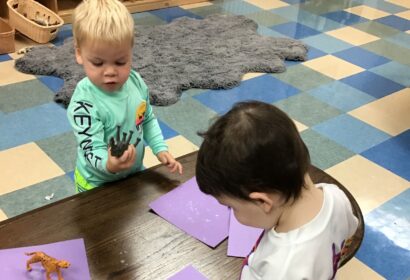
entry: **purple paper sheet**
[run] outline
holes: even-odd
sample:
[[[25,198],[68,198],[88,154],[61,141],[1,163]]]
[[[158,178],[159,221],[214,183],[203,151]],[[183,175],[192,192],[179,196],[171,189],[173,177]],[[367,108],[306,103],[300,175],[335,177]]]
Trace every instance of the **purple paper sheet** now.
[[[59,260],[65,260],[70,262],[70,267],[66,269],[62,269],[62,275],[65,280],[91,280],[90,276],[86,254],[84,243],[83,239],[77,239],[41,245],[0,250],[0,279],[27,280],[42,280],[46,279],[46,275],[45,271],[40,263],[35,263],[31,265],[32,269],[30,272],[26,270],[26,263],[31,257],[24,254],[30,252],[41,251]],[[53,280],[58,279],[56,273],[51,274]]]
[[[263,229],[251,227],[241,224],[238,222],[231,210],[230,218],[230,222],[228,244],[228,248],[227,255],[235,257],[246,257],[251,251],[257,240],[260,236],[263,231]]]
[[[194,268],[191,266],[189,266],[167,279],[168,280],[209,280]]]
[[[149,204],[152,210],[166,220],[179,228],[188,234],[196,238],[206,244],[212,247],[216,247],[220,243],[228,236],[229,226],[229,211],[228,207],[219,204],[217,200],[211,196],[205,194],[200,191],[194,176],[193,178]]]

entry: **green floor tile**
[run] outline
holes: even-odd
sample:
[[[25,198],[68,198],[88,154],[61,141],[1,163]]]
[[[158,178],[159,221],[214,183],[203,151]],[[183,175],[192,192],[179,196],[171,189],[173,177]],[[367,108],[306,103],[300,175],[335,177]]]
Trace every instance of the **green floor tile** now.
[[[301,132],[302,138],[307,146],[309,150],[312,164],[319,168],[324,170],[345,160],[355,155],[356,154],[347,149],[341,146],[335,142],[329,139],[310,129]]]
[[[67,176],[63,175],[56,178],[45,181],[10,193],[0,196],[0,204],[1,208],[9,218],[13,217],[36,208],[52,203],[75,194],[75,190],[74,183]],[[50,195],[54,192],[54,197],[50,200],[46,200],[45,197]]]
[[[383,39],[382,39],[360,46],[363,48],[378,54],[380,55],[399,62],[403,64],[410,65],[410,55],[408,55],[409,50],[406,48],[387,41]]]
[[[218,6],[215,2],[214,5],[206,6],[197,8],[189,9],[189,11],[195,14],[203,17],[207,17],[208,15],[217,14],[230,14],[225,11],[224,11],[222,7]],[[220,2],[222,1],[217,1]]]
[[[32,107],[39,105],[48,103],[53,101],[54,93],[39,80],[35,79],[36,80],[31,80],[12,84],[3,86],[0,86],[0,111],[7,113],[13,112],[26,109]]]
[[[214,118],[217,114],[213,111],[192,98],[186,98],[179,101],[179,102],[173,105],[165,107],[160,107],[154,106],[154,112],[158,118],[190,141],[196,145],[200,145],[203,139],[197,135],[197,132],[205,130],[209,127],[210,119]]]
[[[45,139],[37,141],[36,142],[37,145],[62,169],[66,172],[74,171],[77,151],[77,146],[75,138],[72,131],[66,133],[55,136]]]
[[[381,38],[389,37],[396,34],[401,32],[398,30],[393,28],[375,21],[369,21],[367,22],[359,23],[351,26],[353,27],[360,30],[370,34],[378,37]]]
[[[387,63],[371,69],[370,71],[384,77],[403,85],[407,87],[410,87],[410,67],[393,61],[388,63]],[[409,118],[410,120],[410,115]]]
[[[302,64],[300,64],[287,68],[285,72],[277,74],[274,74],[274,77],[294,86],[303,91],[306,91],[318,87],[318,86],[332,82],[334,80],[322,74],[307,67]]]
[[[284,23],[289,22],[289,20],[280,16],[267,11],[259,11],[261,12],[252,13],[247,15],[247,17],[253,20],[260,25],[268,27]]]
[[[155,15],[152,14],[148,12],[142,12],[140,13],[134,13],[132,14],[135,24],[140,25],[151,25],[149,26],[156,25],[161,25],[166,23],[167,22],[163,20]]]
[[[192,89],[185,90],[182,92],[181,99],[188,98],[192,97],[201,93],[205,91],[206,91],[206,89],[190,88]]]
[[[341,111],[313,97],[306,93],[302,93],[280,101],[273,104],[275,105],[283,110],[292,118],[308,126],[312,126],[339,115],[343,113]]]
[[[302,9],[318,15],[335,11],[343,10],[344,9],[350,7],[350,1],[342,0],[318,0],[314,1],[306,1],[298,6]]]
[[[351,1],[352,6],[365,5],[391,14],[395,14],[403,11],[407,8],[397,5],[396,5],[387,0],[388,1],[382,0],[352,0],[354,1],[348,0]]]

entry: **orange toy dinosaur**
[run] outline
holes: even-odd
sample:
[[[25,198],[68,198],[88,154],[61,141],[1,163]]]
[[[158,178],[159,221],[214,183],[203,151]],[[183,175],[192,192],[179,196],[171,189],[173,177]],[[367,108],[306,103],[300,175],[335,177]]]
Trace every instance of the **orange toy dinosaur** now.
[[[62,260],[58,260],[54,258],[49,256],[42,252],[32,252],[30,253],[24,253],[28,256],[32,256],[27,262],[27,270],[30,271],[32,270],[31,265],[33,263],[41,262],[42,265],[46,271],[46,274],[47,280],[51,280],[50,274],[54,272],[58,273],[58,280],[64,280],[61,273],[60,268],[67,268],[71,265],[68,261]]]

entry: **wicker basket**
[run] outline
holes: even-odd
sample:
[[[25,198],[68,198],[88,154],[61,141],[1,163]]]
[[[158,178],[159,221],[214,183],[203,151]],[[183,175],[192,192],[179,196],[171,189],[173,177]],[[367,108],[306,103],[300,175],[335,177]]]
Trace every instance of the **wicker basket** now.
[[[7,3],[9,11],[9,21],[11,26],[31,39],[39,43],[46,43],[54,39],[57,35],[58,29],[63,25],[63,21],[59,16],[49,9],[37,2],[32,0],[9,0]]]
[[[14,38],[15,32],[13,28],[6,22],[2,19],[0,17],[0,54],[11,53],[15,51],[15,45]]]

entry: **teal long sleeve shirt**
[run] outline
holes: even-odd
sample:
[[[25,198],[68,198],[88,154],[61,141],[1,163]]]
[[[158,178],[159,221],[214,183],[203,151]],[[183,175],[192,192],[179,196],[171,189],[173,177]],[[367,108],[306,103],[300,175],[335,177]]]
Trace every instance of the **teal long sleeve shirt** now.
[[[77,156],[76,167],[82,176],[92,185],[99,186],[106,182],[114,181],[125,177],[142,169],[142,164],[144,153],[144,139],[155,154],[168,149],[156,118],[149,102],[148,88],[138,73],[132,70],[128,79],[121,89],[113,93],[107,93],[98,88],[86,77],[79,82],[71,99],[67,112],[68,119],[73,129],[77,143]],[[106,165],[108,157],[108,144],[111,137],[116,138],[117,126],[121,127],[121,135],[133,131],[130,143],[135,143],[139,137],[140,141],[136,148],[136,159],[134,165],[128,170],[113,174],[106,169]]]

